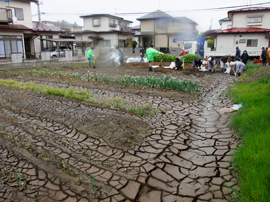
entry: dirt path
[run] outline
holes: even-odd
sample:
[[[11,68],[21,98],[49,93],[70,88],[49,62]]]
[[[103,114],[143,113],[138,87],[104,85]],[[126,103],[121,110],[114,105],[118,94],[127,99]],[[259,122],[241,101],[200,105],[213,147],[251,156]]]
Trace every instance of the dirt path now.
[[[0,201],[49,201],[137,201],[162,202],[183,201],[187,202],[202,201],[230,201],[234,196],[233,189],[238,189],[237,182],[232,175],[233,170],[230,164],[231,152],[237,145],[237,140],[233,137],[233,133],[227,125],[229,120],[228,115],[220,115],[214,110],[227,106],[230,102],[224,93],[234,77],[218,74],[212,75],[207,73],[199,76],[182,74],[172,75],[181,78],[187,78],[196,79],[203,87],[199,99],[183,93],[163,91],[154,89],[134,89],[126,88],[115,85],[98,85],[59,81],[50,79],[10,76],[14,79],[22,81],[34,80],[35,82],[59,87],[72,87],[86,90],[91,93],[111,97],[118,97],[124,99],[131,99],[137,102],[151,105],[157,112],[155,116],[140,116],[131,114],[118,109],[81,102],[74,100],[3,88],[0,88],[0,101],[1,109],[0,124],[1,128],[0,143],[0,178],[2,182],[0,186]],[[136,70],[129,70],[132,74],[136,74]]]

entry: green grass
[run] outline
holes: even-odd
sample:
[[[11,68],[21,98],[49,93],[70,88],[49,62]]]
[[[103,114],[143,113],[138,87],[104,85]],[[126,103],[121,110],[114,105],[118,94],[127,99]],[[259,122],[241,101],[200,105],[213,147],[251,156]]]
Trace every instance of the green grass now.
[[[255,64],[248,62],[245,68],[246,70],[245,74],[241,77],[240,76],[240,81],[245,81],[246,78],[252,76],[257,72],[259,71],[260,67],[260,65],[259,64]]]
[[[237,171],[237,175],[240,186],[239,201],[252,202],[258,201],[262,202],[266,201],[270,201],[270,74],[268,76],[257,81],[249,83],[239,83],[235,86],[230,88],[229,92],[233,97],[235,103],[240,103],[244,106],[234,115],[231,125],[236,128],[238,135],[242,136],[241,144],[238,148],[234,156],[233,164]],[[252,67],[246,71],[250,75],[254,74],[252,72],[258,71],[258,67]]]
[[[20,82],[13,80],[6,80],[0,79],[0,86],[19,89],[24,90],[30,90],[34,92],[45,94],[60,96],[70,98],[76,99],[82,101],[90,102],[91,103],[100,105],[104,105],[108,107],[114,106],[116,108],[133,113],[138,115],[143,116],[147,113],[152,115],[153,111],[153,108],[147,104],[143,105],[140,103],[134,102],[133,98],[129,100],[127,99],[123,99],[119,97],[103,97],[99,95],[90,94],[85,90],[78,90],[71,88],[56,88],[51,86],[38,84],[31,82]]]

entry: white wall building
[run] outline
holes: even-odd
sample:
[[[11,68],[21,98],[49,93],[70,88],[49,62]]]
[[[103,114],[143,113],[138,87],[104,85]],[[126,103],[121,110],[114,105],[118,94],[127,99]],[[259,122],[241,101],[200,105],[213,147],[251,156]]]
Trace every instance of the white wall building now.
[[[235,55],[237,45],[241,49],[242,53],[245,49],[250,56],[261,56],[261,47],[268,47],[270,44],[270,7],[250,7],[241,9],[234,10],[228,11],[228,17],[232,22],[232,28],[210,32],[215,41],[215,47],[214,51],[210,51],[210,49],[205,49],[206,56],[210,55],[214,55],[219,56],[230,54]]]
[[[88,47],[95,46],[95,56],[97,57],[101,54],[108,53],[112,46],[117,47],[124,48],[126,39],[129,37],[133,38],[134,35],[131,28],[132,21],[126,20],[120,17],[115,16],[107,14],[95,14],[91,15],[81,16],[84,21],[84,30],[77,32],[72,32],[71,34],[76,36],[76,39],[80,40],[89,41]]]

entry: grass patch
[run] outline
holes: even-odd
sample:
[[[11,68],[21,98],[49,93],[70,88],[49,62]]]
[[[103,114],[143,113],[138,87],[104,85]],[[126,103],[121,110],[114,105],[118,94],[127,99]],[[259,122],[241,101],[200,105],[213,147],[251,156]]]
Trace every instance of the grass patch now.
[[[34,92],[45,94],[60,96],[70,98],[76,99],[82,101],[90,102],[91,103],[119,109],[133,113],[142,116],[146,114],[153,114],[153,108],[148,105],[147,104],[143,105],[140,103],[134,102],[134,100],[132,99],[123,99],[119,97],[106,97],[99,95],[95,95],[91,93],[89,93],[85,90],[77,90],[73,88],[56,88],[51,86],[38,84],[31,82],[20,82],[13,80],[6,80],[0,79],[0,86],[19,89],[24,90],[30,90]]]
[[[267,76],[256,81],[249,83],[239,83],[235,86],[230,88],[229,91],[233,97],[235,103],[240,103],[244,106],[234,115],[231,125],[236,128],[238,135],[242,136],[242,144],[238,147],[233,159],[234,167],[236,168],[241,191],[239,193],[239,201],[251,202],[258,201],[270,201],[270,146],[270,126],[269,122],[270,118],[270,75]],[[251,75],[258,70],[258,66],[247,68],[247,74]]]
[[[248,77],[254,76],[253,75],[259,71],[260,67],[260,66],[259,64],[255,64],[250,62],[248,62],[245,68],[246,69],[245,73],[241,78],[240,76],[240,81],[246,81],[244,80]]]

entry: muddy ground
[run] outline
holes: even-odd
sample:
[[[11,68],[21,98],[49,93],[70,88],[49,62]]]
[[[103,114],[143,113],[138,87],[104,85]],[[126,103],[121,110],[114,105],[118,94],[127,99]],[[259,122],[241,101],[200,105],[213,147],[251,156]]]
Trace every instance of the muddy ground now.
[[[152,116],[146,114],[141,116],[110,106],[99,105],[56,96],[40,94],[29,91],[25,91],[0,87],[0,125],[1,129],[0,142],[0,166],[1,170],[0,201],[109,201],[156,201],[170,202],[175,201],[229,201],[236,197],[234,190],[239,190],[230,162],[232,151],[238,144],[229,127],[229,115],[219,115],[215,110],[232,104],[225,93],[228,86],[232,85],[234,77],[220,73],[219,68],[216,73],[201,72],[191,69],[191,64],[185,64],[185,70],[181,71],[173,70],[167,70],[165,74],[161,72],[148,72],[148,64],[138,63],[131,63],[121,67],[98,67],[94,69],[88,69],[86,64],[49,66],[45,67],[55,71],[74,72],[86,73],[90,71],[96,74],[141,76],[150,75],[167,75],[181,80],[186,79],[198,82],[202,90],[196,95],[162,89],[148,88],[132,88],[115,84],[105,84],[65,79],[48,78],[37,76],[26,76],[18,75],[19,71],[1,71],[0,79],[12,79],[23,82],[31,81],[56,87],[83,89],[103,99],[119,98],[137,103],[151,106],[156,113]]]

